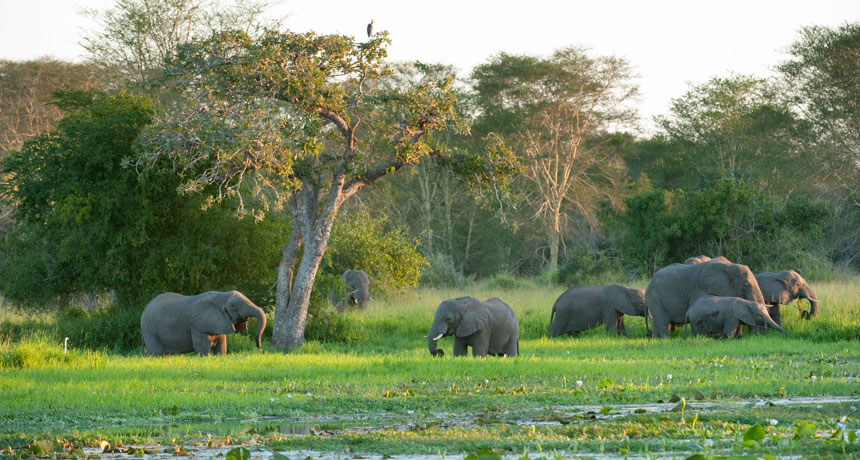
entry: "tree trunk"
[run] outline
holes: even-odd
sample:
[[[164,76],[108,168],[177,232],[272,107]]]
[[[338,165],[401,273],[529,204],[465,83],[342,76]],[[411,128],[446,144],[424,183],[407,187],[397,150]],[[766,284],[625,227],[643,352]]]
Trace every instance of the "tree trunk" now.
[[[288,351],[295,349],[303,343],[310,297],[317,272],[326,249],[338,209],[346,197],[342,190],[345,178],[344,173],[339,173],[334,176],[323,210],[318,214],[318,194],[312,185],[304,185],[291,208],[294,218],[294,225],[302,233],[294,238],[292,234],[289,246],[284,251],[285,259],[279,269],[278,285],[272,341],[274,347]],[[294,261],[302,240],[304,250],[295,277],[290,285],[290,257]]]

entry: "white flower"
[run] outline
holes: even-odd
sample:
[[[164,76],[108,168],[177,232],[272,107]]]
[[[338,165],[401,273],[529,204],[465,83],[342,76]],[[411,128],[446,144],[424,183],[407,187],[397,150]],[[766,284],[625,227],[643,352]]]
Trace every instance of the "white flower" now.
[[[490,383],[489,382],[488,379],[485,379],[484,382],[486,384]]]
[[[770,425],[773,426],[777,425],[779,423],[778,420],[774,419],[770,419],[769,422]]]
[[[576,383],[578,387],[581,387],[582,386],[584,382],[581,380],[577,380]]]
[[[565,352],[567,353],[565,354],[570,355],[570,351],[569,350]]]
[[[813,382],[817,380],[817,376],[813,375],[810,378]]]
[[[287,393],[287,397],[289,398],[293,398],[293,396],[289,393]]]
[[[414,412],[414,410],[407,410],[408,415],[409,414],[413,414]]]
[[[311,392],[307,392],[307,396],[310,397],[314,396],[313,395]]]
[[[673,378],[672,374],[668,374],[667,377],[668,380],[671,380]]]
[[[274,403],[275,402],[275,398],[273,396],[271,399],[270,397],[270,402]]]
[[[714,445],[715,444],[714,440],[710,439],[705,439],[704,442],[705,446],[710,447]]]
[[[749,380],[749,377],[745,377],[745,380]]]
[[[855,406],[850,406],[849,408],[852,412],[857,411],[857,407]]]

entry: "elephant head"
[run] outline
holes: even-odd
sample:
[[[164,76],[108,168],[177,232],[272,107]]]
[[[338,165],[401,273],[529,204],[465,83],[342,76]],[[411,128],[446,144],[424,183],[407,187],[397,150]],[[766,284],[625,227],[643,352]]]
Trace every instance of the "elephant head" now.
[[[733,313],[738,320],[754,329],[757,332],[762,333],[766,332],[766,326],[773,328],[787,335],[787,332],[774,322],[770,316],[766,305],[762,303],[758,303],[741,299],[736,299],[732,304],[732,309]]]
[[[257,327],[255,335],[257,348],[261,348],[261,337],[266,325],[266,316],[264,312],[246,297],[238,291],[228,291],[226,292],[211,292],[201,296],[191,305],[190,315],[192,327],[200,331],[210,334],[230,334],[236,332],[246,332],[248,324],[248,318],[253,317],[257,318]]]
[[[471,297],[460,297],[460,298],[445,300],[438,306],[428,336],[428,349],[432,356],[443,356],[444,352],[437,347],[438,339],[455,334],[458,330],[463,322],[466,309],[470,301],[478,301]],[[471,326],[464,326],[464,332],[467,327],[472,328],[477,321],[477,318],[470,318],[469,322],[474,324]]]
[[[795,299],[800,298],[806,298],[810,303],[810,312],[803,311],[802,316],[807,319],[816,316],[818,312],[819,302],[815,293],[802,276],[797,272],[793,270],[785,270],[787,271],[759,273],[755,275],[765,299],[765,301],[770,303],[788,305]]]

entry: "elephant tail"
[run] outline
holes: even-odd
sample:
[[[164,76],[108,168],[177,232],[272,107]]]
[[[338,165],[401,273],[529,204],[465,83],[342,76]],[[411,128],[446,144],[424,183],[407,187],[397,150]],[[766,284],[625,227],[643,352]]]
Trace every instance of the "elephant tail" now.
[[[548,329],[551,329],[551,326],[554,319],[554,315],[556,314],[556,305],[554,304],[551,311],[551,315],[550,326]]]
[[[650,311],[646,303],[645,312],[645,317],[646,337],[650,337],[651,335],[651,329],[649,325]]]

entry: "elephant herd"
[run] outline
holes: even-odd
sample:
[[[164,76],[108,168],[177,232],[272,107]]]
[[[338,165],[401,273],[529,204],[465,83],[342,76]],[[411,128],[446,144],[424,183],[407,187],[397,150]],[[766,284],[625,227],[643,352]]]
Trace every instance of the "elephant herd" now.
[[[736,264],[723,257],[700,256],[664,267],[656,272],[644,291],[616,284],[571,287],[561,294],[552,307],[549,329],[550,337],[565,334],[575,337],[581,332],[602,325],[608,330],[625,336],[624,315],[641,316],[652,321],[650,333],[655,338],[667,337],[677,326],[689,324],[693,334],[727,338],[738,337],[744,324],[757,332],[763,332],[769,327],[782,332],[779,305],[786,304],[799,297],[810,301],[810,311],[800,313],[807,319],[817,314],[819,301],[811,288],[799,274],[792,270],[754,274],[746,265]],[[145,354],[154,355],[192,353],[207,355],[211,352],[226,354],[226,334],[246,331],[249,317],[257,317],[256,345],[259,349],[267,318],[262,310],[238,291],[222,292],[211,291],[192,296],[164,292],[148,303],[141,317],[141,329]],[[519,354],[519,325],[514,312],[508,304],[495,297],[482,301],[471,296],[444,300],[437,308],[427,339],[431,356],[445,355],[437,345],[441,337],[454,336],[453,356],[464,356],[471,346],[473,356],[515,356]],[[364,307],[369,298],[367,273],[360,270],[347,270],[341,279],[349,289],[345,298],[337,301],[336,305]]]
[[[806,298],[811,304],[810,311],[802,311],[802,317],[809,318],[817,314],[819,301],[813,291],[800,274],[792,270],[754,274],[746,265],[736,264],[723,257],[701,256],[689,259],[682,264],[672,264],[657,271],[644,291],[617,284],[572,287],[561,294],[552,307],[549,329],[550,337],[565,334],[575,337],[581,332],[602,325],[608,330],[626,336],[623,319],[625,315],[641,316],[652,321],[651,335],[656,338],[666,337],[678,326],[689,324],[693,334],[727,338],[740,336],[742,326],[746,325],[756,332],[764,332],[769,327],[786,334],[781,327],[780,304],[788,304],[796,298]],[[430,353],[435,356],[444,355],[437,345],[439,338],[454,335],[454,356],[466,355],[467,347],[472,346],[473,356],[499,355],[512,356],[518,354],[518,324],[512,309],[497,297],[482,301],[469,296],[443,301],[438,307],[427,339]]]

